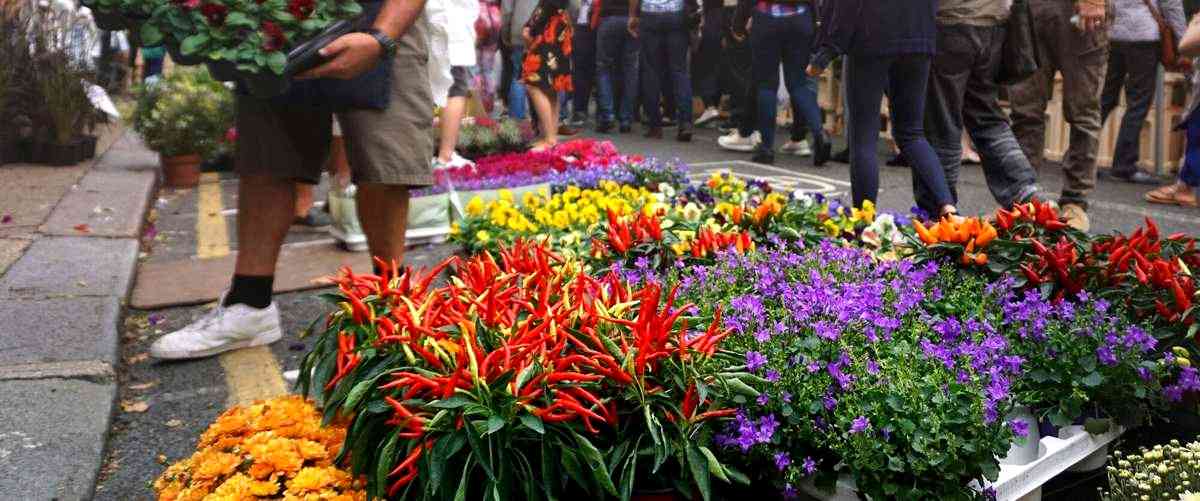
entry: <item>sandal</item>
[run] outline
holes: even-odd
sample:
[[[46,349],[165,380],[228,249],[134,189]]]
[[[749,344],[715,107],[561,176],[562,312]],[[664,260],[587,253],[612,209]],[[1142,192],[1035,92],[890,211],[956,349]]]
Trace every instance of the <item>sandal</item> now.
[[[1177,183],[1171,185],[1158,188],[1145,194],[1144,199],[1150,203],[1170,205],[1175,205],[1185,207],[1195,207],[1199,206],[1195,192],[1191,187]]]

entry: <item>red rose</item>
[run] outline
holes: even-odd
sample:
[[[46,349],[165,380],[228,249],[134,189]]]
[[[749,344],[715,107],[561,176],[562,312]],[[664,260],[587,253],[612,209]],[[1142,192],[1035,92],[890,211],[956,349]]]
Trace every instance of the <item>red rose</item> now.
[[[263,50],[270,52],[277,51],[283,48],[286,42],[286,38],[282,29],[272,21],[264,21],[262,25],[262,29],[264,36],[264,40],[262,46]]]
[[[288,7],[289,12],[296,18],[299,20],[303,20],[309,17],[315,8],[315,0],[289,0]]]
[[[228,8],[224,5],[211,3],[205,3],[200,8],[203,15],[211,25],[222,25],[228,12]]]

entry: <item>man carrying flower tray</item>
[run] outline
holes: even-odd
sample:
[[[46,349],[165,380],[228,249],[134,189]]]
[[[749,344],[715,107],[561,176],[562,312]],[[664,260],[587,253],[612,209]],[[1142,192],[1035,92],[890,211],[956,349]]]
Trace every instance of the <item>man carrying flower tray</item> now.
[[[216,308],[197,321],[154,342],[150,354],[161,359],[182,359],[206,357],[230,350],[273,343],[282,336],[278,310],[272,300],[273,277],[280,249],[294,216],[296,181],[317,182],[330,150],[332,116],[336,110],[343,132],[357,193],[358,211],[371,254],[388,262],[403,262],[409,188],[433,184],[430,162],[431,139],[425,129],[432,121],[432,101],[428,73],[427,26],[422,14],[426,0],[383,0],[371,28],[341,36],[320,50],[321,63],[296,77],[300,80],[351,80],[381,67],[387,95],[366,97],[384,105],[360,107],[337,102],[298,104],[279,99],[259,99],[245,94],[238,97],[237,128],[240,134],[234,161],[239,174],[238,233],[239,250],[231,286]]]

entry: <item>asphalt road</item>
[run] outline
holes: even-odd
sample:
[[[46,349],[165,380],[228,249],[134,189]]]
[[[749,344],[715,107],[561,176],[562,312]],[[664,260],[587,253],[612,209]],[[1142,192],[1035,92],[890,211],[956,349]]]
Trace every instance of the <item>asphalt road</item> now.
[[[200,432],[238,395],[248,375],[236,373],[247,370],[254,377],[267,366],[272,371],[296,368],[310,341],[297,336],[324,309],[313,291],[280,294],[276,299],[283,318],[286,337],[250,361],[234,362],[223,358],[171,363],[156,362],[145,355],[150,343],[160,335],[183,326],[204,312],[207,306],[127,312],[123,334],[123,361],[119,370],[121,403],[130,411],[119,410],[109,440],[109,455],[96,492],[96,500],[133,500],[153,498],[150,482],[169,464],[190,455]],[[610,137],[623,152],[683,160],[692,165],[697,177],[712,169],[731,168],[744,175],[769,178],[774,181],[835,194],[848,192],[849,171],[843,163],[814,169],[808,159],[780,155],[774,167],[749,165],[749,155],[721,151],[715,144],[716,131],[702,129],[691,144],[678,143],[670,140],[648,141],[636,133]],[[1139,197],[1146,188],[1101,182],[1093,197],[1093,232],[1130,231],[1146,214],[1155,217],[1166,230],[1200,233],[1200,221],[1195,210],[1146,206]],[[197,249],[198,196],[194,191],[161,193],[157,207],[158,237],[147,251],[146,260],[164,260],[195,256]],[[882,167],[880,206],[884,210],[907,211],[912,204],[908,169]],[[978,166],[965,167],[959,187],[962,213],[988,212],[995,207]],[[233,229],[236,215],[227,209],[236,204],[236,180],[231,174],[222,174],[221,188],[226,224]],[[411,258],[429,263],[451,250],[443,246],[412,249]],[[294,227],[289,242],[327,238],[323,233]],[[1041,184],[1052,193],[1061,188],[1059,172],[1045,172]],[[229,241],[229,248],[236,249],[236,241]]]

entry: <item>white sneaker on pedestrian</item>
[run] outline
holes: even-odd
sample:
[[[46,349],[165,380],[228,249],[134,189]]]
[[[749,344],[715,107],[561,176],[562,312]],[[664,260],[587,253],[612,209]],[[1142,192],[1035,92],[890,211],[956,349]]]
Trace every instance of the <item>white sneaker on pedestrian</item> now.
[[[233,350],[270,344],[282,338],[280,318],[276,305],[272,302],[267,308],[259,309],[240,304],[221,306],[219,302],[217,307],[189,325],[177,331],[170,333],[155,341],[150,348],[150,355],[158,359],[173,360],[202,358]]]
[[[461,156],[456,152],[453,152],[450,160],[447,164],[450,168],[474,167],[475,163]]]
[[[357,210],[355,197],[356,193],[356,186],[352,184],[343,189],[331,189],[328,195],[328,208],[333,221],[328,232],[346,249],[352,252],[360,252],[368,250],[367,240],[357,217]]]
[[[696,120],[693,124],[698,127],[703,126],[714,119],[719,118],[720,114],[718,109],[714,107],[707,107],[702,113]]]
[[[728,150],[742,152],[750,152],[755,150],[761,142],[761,136],[759,132],[755,131],[749,136],[743,136],[736,130],[728,134],[718,138],[718,143],[720,147]]]
[[[810,156],[813,152],[808,140],[802,140],[800,141],[789,141],[781,146],[781,152],[798,156]]]

